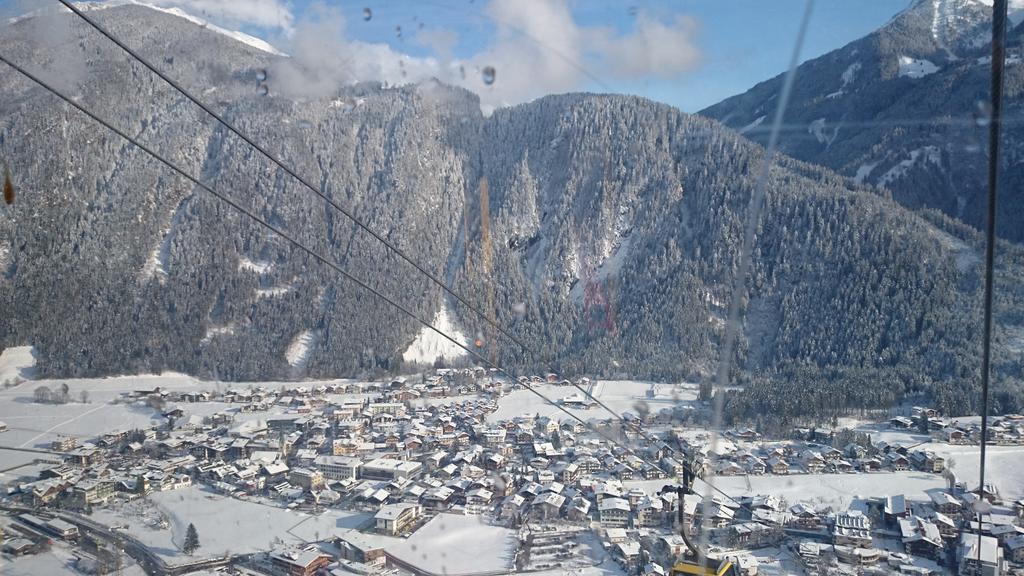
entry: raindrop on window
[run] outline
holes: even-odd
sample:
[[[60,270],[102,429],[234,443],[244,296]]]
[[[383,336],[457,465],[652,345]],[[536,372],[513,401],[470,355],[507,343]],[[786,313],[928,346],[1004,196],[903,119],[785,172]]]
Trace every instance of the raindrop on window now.
[[[974,116],[975,123],[980,127],[984,127],[989,124],[991,116],[991,106],[989,102],[985,100],[978,100],[975,107]]]
[[[364,7],[363,12],[362,10],[363,19],[364,21],[368,21],[372,19],[372,10],[368,7]]]
[[[14,203],[15,197],[15,190],[7,167],[5,164],[4,171],[4,200],[5,204],[10,205]]]
[[[512,309],[515,314],[521,316],[525,315],[526,311],[526,306],[525,302],[518,302],[513,305]]]
[[[634,5],[635,6],[631,6],[628,8],[628,12],[631,17],[633,17],[637,16],[638,12],[638,8]]]
[[[491,85],[494,83],[496,75],[496,69],[492,66],[485,66],[482,71],[483,80],[486,85]]]
[[[257,71],[256,76],[257,80],[260,82],[266,81],[267,77],[267,71],[264,69],[262,69]]]
[[[258,94],[262,96],[267,96],[269,93],[269,89],[267,85],[265,84],[261,84],[257,89]]]
[[[396,25],[395,30],[395,34],[397,38],[401,39],[402,37],[402,28],[400,25]]]
[[[460,65],[459,69],[462,80],[465,80],[466,76],[465,67]]]

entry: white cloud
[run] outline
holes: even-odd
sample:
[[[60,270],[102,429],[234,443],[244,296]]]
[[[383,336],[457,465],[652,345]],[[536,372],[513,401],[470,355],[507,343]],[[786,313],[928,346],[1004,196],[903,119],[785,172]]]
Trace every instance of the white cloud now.
[[[667,25],[643,13],[639,13],[633,32],[629,34],[609,41],[606,56],[610,68],[614,75],[632,79],[648,76],[672,78],[692,69],[700,61],[700,50],[691,42],[697,28],[696,20],[684,15],[678,15]]]
[[[393,50],[387,44],[373,44],[348,40],[345,33],[346,21],[340,10],[318,2],[310,8],[307,14],[296,22],[287,51],[292,57],[277,61],[269,71],[271,89],[276,93],[293,98],[316,98],[330,96],[342,85],[358,81],[380,81],[392,84],[421,81],[434,76],[441,76],[441,68],[434,58],[415,58]]]
[[[491,0],[483,9],[480,16],[490,21],[496,31],[477,53],[459,59],[453,54],[460,38],[455,30],[433,27],[417,30],[411,41],[430,50],[432,57],[412,57],[384,43],[357,42],[347,37],[345,19],[339,9],[317,1],[295,19],[286,0],[144,0],[162,6],[176,6],[205,19],[265,28],[290,58],[276,63],[271,70],[270,90],[288,97],[325,97],[334,94],[341,85],[358,81],[380,81],[390,84],[413,83],[434,78],[478,93],[485,113],[497,107],[521,103],[548,94],[575,91],[596,83],[605,86],[649,76],[675,78],[693,68],[701,57],[694,40],[698,28],[694,20],[684,15],[658,20],[642,12],[636,14],[630,30],[620,34],[608,27],[580,25],[570,10],[570,0]],[[489,66],[497,70],[494,83],[486,84],[482,71]]]

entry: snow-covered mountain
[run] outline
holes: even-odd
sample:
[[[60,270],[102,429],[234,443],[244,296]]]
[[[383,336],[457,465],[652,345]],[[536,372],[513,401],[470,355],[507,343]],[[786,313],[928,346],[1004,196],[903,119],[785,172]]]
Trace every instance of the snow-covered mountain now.
[[[58,55],[39,43],[29,18],[0,29],[6,55],[48,75],[76,61],[77,78],[59,78],[81,103],[123,127],[234,199],[416,312],[466,336],[465,342],[515,368],[595,375],[617,373],[663,378],[700,378],[713,372],[747,205],[764,150],[716,122],[636,97],[574,94],[547,97],[483,117],[475,95],[434,82],[391,88],[368,84],[341,87],[326,99],[292,100],[261,89],[279,56],[164,11],[128,4],[94,12],[98,19],[374,228],[546,356],[543,362],[514,349],[370,238],[76,20],[69,24],[73,38]],[[0,69],[0,153],[9,163],[20,192],[16,204],[0,209],[0,342],[35,346],[41,373],[72,375],[172,370],[224,378],[335,376],[384,369],[449,353],[421,327],[207,196],[8,69]],[[740,343],[740,373],[776,374],[788,369],[857,370],[880,383],[907,372],[962,404],[973,381],[977,327],[978,239],[975,233],[937,214],[918,215],[828,170],[783,157],[772,170]],[[1024,347],[1024,317],[1000,314],[1002,373],[1011,374]],[[1019,303],[1021,255],[1010,250],[1002,277],[1014,288],[1000,296],[1001,313]],[[861,82],[872,68],[867,59],[847,85]]]
[[[792,99],[786,111],[785,126],[779,148],[789,156],[827,166],[862,183],[885,187],[896,201],[913,209],[936,209],[978,228],[984,224],[986,197],[987,104],[990,72],[991,1],[982,0],[919,0],[875,32],[823,56],[807,61],[798,68]],[[1006,116],[1000,234],[1008,239],[1024,240],[1024,208],[1021,183],[1024,179],[1023,142],[1017,129],[1022,110],[1024,26],[1011,29],[1005,92]],[[757,142],[766,142],[770,126],[765,121],[775,109],[773,99],[782,84],[781,75],[700,112],[719,120]],[[1012,4],[1011,22],[1020,22],[1019,2]]]

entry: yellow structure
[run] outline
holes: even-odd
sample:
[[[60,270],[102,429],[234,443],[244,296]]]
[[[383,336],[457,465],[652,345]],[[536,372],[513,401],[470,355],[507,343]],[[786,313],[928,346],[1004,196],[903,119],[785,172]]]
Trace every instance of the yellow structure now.
[[[728,576],[733,574],[733,563],[727,560],[719,561],[708,559],[707,566],[703,566],[695,562],[677,562],[673,567],[672,572],[672,576],[688,574],[707,576]]]

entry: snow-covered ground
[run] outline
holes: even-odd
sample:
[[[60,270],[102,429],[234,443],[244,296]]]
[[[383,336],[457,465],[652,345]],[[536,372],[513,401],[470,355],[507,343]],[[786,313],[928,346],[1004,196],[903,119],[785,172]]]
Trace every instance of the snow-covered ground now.
[[[952,445],[942,442],[932,441],[931,437],[912,430],[891,430],[885,423],[867,424],[856,428],[860,431],[870,433],[873,441],[883,440],[888,442],[906,445],[914,445],[918,448],[932,451],[946,459],[947,465],[955,474],[960,481],[966,482],[970,488],[975,488],[979,483],[980,447],[975,445]],[[1024,468],[1021,464],[1024,460],[1024,446],[988,446],[986,452],[986,482],[994,483],[1004,499],[1012,500],[1024,498]],[[959,419],[961,423],[969,423],[977,418],[965,417]]]
[[[228,37],[264,52],[280,56],[286,55],[264,40],[239,31],[230,30],[211,24],[205,20],[196,17],[176,7],[165,7],[157,6],[147,2],[141,2],[137,0],[115,0],[102,3],[95,2],[79,3],[78,8],[85,10],[99,10],[115,6],[130,4],[140,5],[182,18],[201,27]]]
[[[590,393],[617,413],[629,412],[636,414],[644,409],[652,412],[681,403],[690,403],[697,399],[698,385],[685,383],[677,384],[657,383],[641,381],[619,381],[601,380],[595,382]],[[507,420],[525,414],[539,414],[543,416],[553,416],[559,419],[569,417],[557,407],[551,405],[529,390],[519,389],[500,399],[498,410],[488,416],[489,421]],[[584,397],[575,387],[543,384],[534,386],[534,390],[555,401],[572,396]],[[588,409],[567,408],[570,412],[583,419],[605,419],[613,417],[600,406]]]
[[[296,386],[296,382],[271,381],[254,383],[206,381],[182,374],[168,372],[160,375],[141,375],[95,378],[30,380],[9,388],[0,388],[0,421],[7,423],[8,431],[0,434],[0,471],[23,465],[45,455],[14,451],[9,448],[48,449],[50,442],[61,436],[74,436],[82,440],[92,440],[105,432],[143,428],[162,423],[163,419],[151,408],[140,403],[113,403],[125,391],[159,388],[168,391],[210,391],[257,386],[273,389],[283,386]],[[285,411],[284,407],[275,407],[266,412],[239,413],[237,405],[215,402],[203,403],[182,403],[178,405],[187,415],[206,416],[223,411],[232,412],[236,422],[265,418]],[[34,402],[34,390],[41,385],[56,390],[62,384],[68,384],[69,403],[63,404],[42,404]],[[30,367],[28,347],[6,350],[1,357],[8,371]],[[320,384],[347,383],[352,380],[337,379],[321,381],[305,381],[300,384],[310,387]],[[364,394],[330,395],[334,399],[363,398]],[[87,393],[87,402],[82,402],[82,392]],[[4,475],[0,481],[11,480],[10,475]],[[16,476],[22,475],[20,471],[13,471]]]
[[[32,398],[32,392],[36,384],[30,387],[24,385],[15,389],[22,391],[20,396],[0,396],[0,419],[8,424],[8,431],[0,434],[0,446],[11,448],[49,448],[49,443],[63,434],[84,438],[91,438],[113,430],[128,430],[136,428],[145,428],[160,422],[152,409],[141,405],[113,404],[100,401],[83,403],[77,401],[60,405],[35,403]],[[11,454],[5,451],[0,453],[0,469],[14,465],[8,458]],[[72,394],[78,394],[73,387]]]
[[[481,516],[465,515],[439,514],[402,543],[388,551],[394,556],[427,572],[456,576],[510,571],[513,567],[518,540],[513,530],[484,523]]]
[[[75,569],[76,552],[69,547],[58,542],[46,553],[15,557],[9,560],[0,557],[0,574],[7,576],[45,576],[72,575],[79,576],[84,573]],[[125,564],[120,573],[124,576],[145,576],[146,572],[125,554],[123,560]]]
[[[152,494],[147,501],[139,501],[123,505],[119,508],[98,509],[91,518],[110,526],[128,526],[127,531],[171,563],[180,562],[187,557],[180,549],[189,523],[195,524],[201,547],[194,555],[198,558],[228,554],[249,553],[272,548],[279,545],[295,544],[326,539],[339,533],[359,527],[371,518],[368,514],[329,510],[317,515],[296,512],[276,506],[236,499],[207,491],[199,487]],[[169,528],[160,528],[158,522],[162,518],[166,519]]]
[[[916,59],[905,56],[899,56],[899,68],[898,73],[901,77],[905,76],[911,78],[920,78],[938,71],[939,67],[927,59]]]
[[[4,349],[0,355],[0,384],[7,382],[13,382],[18,379],[29,379],[34,375],[35,369],[35,362],[34,349],[30,346],[20,346]]]
[[[846,474],[804,474],[718,477],[714,479],[715,487],[734,497],[748,496],[762,494],[779,496],[791,504],[798,502],[810,502],[820,507],[830,506],[836,509],[846,509],[857,499],[902,494],[914,501],[927,501],[929,497],[927,491],[946,487],[942,475],[912,471],[902,472],[890,472]],[[628,487],[640,487],[652,495],[666,484],[666,480],[628,481],[622,483]],[[708,486],[702,482],[696,482],[695,490],[702,495]]]
[[[439,356],[448,361],[457,359],[467,355],[465,351],[429,328],[423,327],[420,332],[403,355],[403,360],[409,363],[432,364]],[[454,324],[446,308],[442,307],[435,316],[431,324],[441,331],[451,336],[464,345],[468,345],[468,341]]]
[[[311,348],[315,345],[316,337],[314,333],[309,330],[305,330],[294,337],[285,352],[285,357],[289,364],[294,367],[298,367],[304,365],[308,359]]]
[[[766,115],[761,115],[751,122],[738,130],[738,134],[744,134],[755,128],[759,126],[763,123],[766,118]]]

